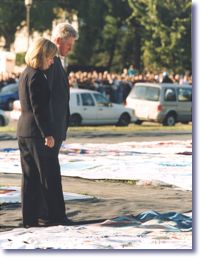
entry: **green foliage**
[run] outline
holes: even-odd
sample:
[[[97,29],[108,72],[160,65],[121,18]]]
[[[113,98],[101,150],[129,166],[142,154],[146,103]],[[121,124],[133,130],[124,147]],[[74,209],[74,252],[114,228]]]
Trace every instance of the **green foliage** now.
[[[5,48],[6,50],[10,50],[10,45],[14,42],[15,38],[15,34],[24,19],[25,14],[24,1],[20,0],[15,0],[17,1],[11,0],[1,0],[0,3],[0,36],[5,38],[6,44],[5,43]]]
[[[24,64],[25,62],[25,52],[21,52],[23,53],[16,53],[16,62],[15,62],[17,66],[20,66]]]
[[[100,32],[100,36],[97,41],[94,50],[94,55],[92,58],[92,63],[98,66],[106,66],[109,70],[119,71],[122,69],[124,64],[128,64],[129,59],[127,58],[133,53],[129,53],[124,47],[129,47],[129,36],[132,37],[129,33],[128,26],[126,20],[130,14],[130,10],[128,6],[126,1],[116,0],[117,1],[105,0],[103,7],[102,5],[103,11],[103,17],[102,15],[103,23]]]
[[[74,58],[77,63],[81,65],[92,65],[94,60],[95,53],[97,50],[102,37],[101,32],[104,24],[103,15],[104,5],[103,1],[93,0],[86,1],[84,0],[80,0],[77,6],[77,12],[79,19],[79,39],[76,44],[75,50],[75,54]]]
[[[191,8],[192,4],[190,0],[99,0],[33,0],[33,4],[31,8],[31,31],[37,31],[42,32],[46,30],[51,31],[53,19],[58,19],[61,21],[68,19],[71,21],[73,14],[77,14],[79,26],[79,38],[76,43],[74,51],[69,57],[69,62],[72,64],[100,66],[104,66],[111,70],[120,72],[124,67],[128,67],[132,64],[141,71],[145,70],[154,71],[161,71],[166,68],[168,71],[177,72],[183,72],[186,70],[191,70]],[[9,50],[10,46],[14,41],[16,31],[24,25],[25,25],[26,11],[24,4],[24,0],[0,0],[0,35],[6,39],[6,49]]]
[[[56,0],[33,0],[33,3],[31,7],[31,26],[30,24],[31,30],[32,32],[36,30],[36,31],[43,32],[46,30],[51,30],[52,26],[52,22],[57,16],[56,7],[58,7],[58,1]]]
[[[11,45],[15,39],[15,33],[22,27],[26,25],[26,8],[24,4],[24,0],[0,0],[0,36],[4,37],[6,41],[5,49],[10,51]],[[35,30],[42,32],[47,29],[51,29],[52,21],[56,16],[54,13],[54,7],[58,5],[56,0],[33,0],[33,3],[30,9],[30,23],[31,33]]]
[[[142,60],[144,64],[144,68],[152,70],[168,69],[173,71],[180,72],[186,70],[186,69],[191,70],[191,1],[187,0],[166,1],[160,0],[134,1],[130,0],[129,2],[133,11],[133,15],[138,23],[143,26],[144,32],[146,33],[142,47]],[[146,14],[143,16],[137,5],[137,1],[139,5],[144,3]]]

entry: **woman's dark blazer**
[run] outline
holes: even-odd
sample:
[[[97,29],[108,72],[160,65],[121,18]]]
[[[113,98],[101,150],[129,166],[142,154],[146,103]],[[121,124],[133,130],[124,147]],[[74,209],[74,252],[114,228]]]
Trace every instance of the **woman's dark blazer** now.
[[[53,136],[52,132],[51,123],[51,119],[49,107],[50,96],[50,92],[48,84],[46,77],[42,71],[38,69],[31,68],[28,65],[21,75],[19,81],[19,96],[21,107],[21,115],[18,122],[17,131],[17,137],[41,137],[43,138],[47,136]]]

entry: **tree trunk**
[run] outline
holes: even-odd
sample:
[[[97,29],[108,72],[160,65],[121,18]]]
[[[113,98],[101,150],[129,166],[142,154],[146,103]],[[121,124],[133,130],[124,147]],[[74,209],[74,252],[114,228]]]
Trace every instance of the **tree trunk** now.
[[[111,68],[114,57],[114,53],[115,53],[116,46],[118,35],[116,34],[113,39],[112,44],[110,49],[110,53],[109,60],[107,66],[107,67],[110,71],[110,67]]]
[[[139,69],[143,67],[143,66],[140,61],[141,54],[140,50],[141,52],[141,36],[140,27],[136,25],[134,29],[134,49],[133,53],[134,57],[134,65],[135,69],[141,70]]]
[[[12,45],[14,41],[14,37],[9,35],[8,34],[5,38],[5,44],[4,48],[6,51],[10,51],[11,45]]]

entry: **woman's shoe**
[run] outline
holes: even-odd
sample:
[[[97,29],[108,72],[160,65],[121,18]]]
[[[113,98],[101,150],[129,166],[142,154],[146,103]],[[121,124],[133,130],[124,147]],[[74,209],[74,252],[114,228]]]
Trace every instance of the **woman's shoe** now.
[[[38,223],[34,223],[30,224],[23,224],[24,229],[25,228],[38,227]]]

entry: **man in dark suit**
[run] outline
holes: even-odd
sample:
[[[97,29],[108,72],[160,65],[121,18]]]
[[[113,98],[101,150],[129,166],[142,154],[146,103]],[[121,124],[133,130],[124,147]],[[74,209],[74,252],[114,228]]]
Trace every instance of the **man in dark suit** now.
[[[48,69],[46,73],[48,81],[51,91],[51,113],[53,118],[53,122],[54,126],[53,125],[54,133],[55,137],[59,140],[66,140],[66,133],[69,121],[69,84],[68,80],[67,75],[64,69],[61,61],[65,58],[72,49],[76,38],[77,38],[77,33],[73,27],[68,23],[59,23],[55,28],[52,33],[52,40],[56,45],[58,49],[58,55],[54,59],[54,64]]]
[[[54,163],[48,166],[53,167],[53,171],[57,173],[56,174],[54,181],[57,186],[58,190],[54,196],[57,196],[58,200],[54,207],[57,212],[57,216],[56,219],[58,223],[64,224],[68,224],[71,222],[66,217],[61,180],[60,167],[58,157],[62,141],[66,139],[66,134],[68,126],[70,113],[69,106],[69,85],[67,75],[63,67],[61,62],[64,58],[72,49],[75,41],[77,37],[77,33],[75,29],[68,23],[59,23],[54,29],[52,33],[52,40],[56,45],[58,49],[58,56],[54,57],[54,62],[51,66],[46,72],[48,83],[51,91],[50,108],[52,123],[53,135],[55,139],[56,148],[54,148],[53,159]]]

